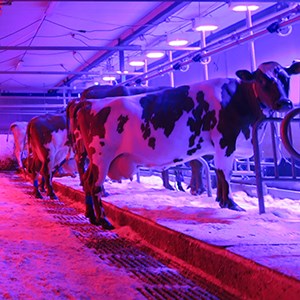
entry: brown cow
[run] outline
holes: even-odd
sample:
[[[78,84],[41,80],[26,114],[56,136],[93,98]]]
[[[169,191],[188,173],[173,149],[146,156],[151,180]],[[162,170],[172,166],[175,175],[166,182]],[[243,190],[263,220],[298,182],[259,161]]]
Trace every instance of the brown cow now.
[[[68,168],[73,168],[73,172],[70,170],[68,175],[75,176],[74,171],[75,164],[68,160],[74,158],[74,154],[70,146],[67,135],[66,122],[66,116],[63,115],[46,114],[32,118],[28,124],[27,131],[29,155],[32,155],[32,159],[28,166],[29,171],[32,175],[35,196],[38,198],[42,198],[38,185],[38,177],[39,171],[45,181],[48,196],[52,199],[58,199],[53,190],[52,181],[53,173],[59,172],[60,167],[68,161]]]

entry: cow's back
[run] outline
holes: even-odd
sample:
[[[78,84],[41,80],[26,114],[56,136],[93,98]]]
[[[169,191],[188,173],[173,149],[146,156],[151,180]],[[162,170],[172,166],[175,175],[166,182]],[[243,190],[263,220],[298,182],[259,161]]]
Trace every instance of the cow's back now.
[[[27,156],[27,152],[26,150],[27,146],[27,142],[26,133],[28,122],[15,122],[10,125],[10,129],[13,135],[14,139],[14,147],[15,145],[14,151],[16,158],[18,162],[19,168],[23,168],[23,164],[22,159],[25,159]]]
[[[50,158],[55,160],[57,152],[63,150],[65,153],[68,149],[67,142],[66,119],[65,115],[58,115],[46,114],[44,115],[38,116],[31,119],[28,125],[28,140],[29,146],[33,153],[35,155],[40,159],[38,160],[44,161]],[[57,161],[54,162],[57,163]]]
[[[190,160],[196,157],[193,147],[197,149],[198,145],[191,145],[191,139],[197,139],[202,132],[196,132],[195,124],[200,121],[198,119],[210,114],[205,120],[207,128],[204,129],[202,144],[208,149],[203,149],[203,153],[207,154],[214,150],[211,146],[210,132],[216,125],[216,110],[220,110],[221,103],[217,95],[221,93],[222,85],[227,81],[215,80],[215,82],[180,87],[152,93],[125,97],[107,98],[100,101],[86,101],[85,112],[81,109],[82,125],[88,124],[90,132],[85,134],[87,143],[92,144],[95,136],[104,144],[105,153],[115,157],[124,153],[130,153],[140,164],[161,166],[174,165],[175,161],[181,162]],[[211,102],[205,101],[208,94]],[[217,84],[217,88],[211,88],[212,84]],[[97,143],[95,138],[93,146]]]
[[[10,125],[10,129],[13,134],[15,142],[15,145],[20,145],[20,147],[24,148],[25,139],[26,137],[26,133],[28,122],[15,122]]]

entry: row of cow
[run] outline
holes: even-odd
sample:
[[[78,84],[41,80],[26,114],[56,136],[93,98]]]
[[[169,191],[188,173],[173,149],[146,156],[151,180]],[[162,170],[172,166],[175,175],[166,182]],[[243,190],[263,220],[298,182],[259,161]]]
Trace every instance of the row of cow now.
[[[14,153],[17,160],[18,166],[18,171],[23,172],[32,170],[33,166],[37,170],[41,168],[41,162],[34,160],[32,155],[28,155],[28,143],[27,134],[28,122],[22,121],[24,122],[15,122],[10,125],[10,131],[12,132],[14,139]],[[68,159],[65,159],[61,162],[57,163],[54,167],[52,171],[53,176],[57,177],[61,177],[66,176],[76,177],[77,171],[75,160],[72,156]],[[43,182],[44,184],[44,178],[41,178],[41,187],[44,191]],[[42,198],[42,195],[39,195],[39,198]]]
[[[84,172],[87,156],[81,145],[77,146],[74,141],[74,135],[69,133],[69,137],[73,137],[71,140],[66,142],[66,135],[63,129],[69,129],[69,122],[66,123],[64,115],[53,115],[46,114],[32,119],[29,124],[26,122],[15,122],[10,125],[10,130],[13,134],[15,143],[15,148],[14,150],[20,171],[29,171],[34,176],[35,196],[42,199],[42,196],[38,188],[37,177],[35,170],[42,169],[42,173],[47,174],[43,178],[43,184],[45,180],[49,184],[48,191],[48,196],[54,199],[56,197],[51,186],[51,180],[47,179],[52,168],[52,174],[57,177],[68,176],[76,177],[77,169],[73,152],[74,151],[79,171],[81,184],[82,186],[82,175]],[[125,87],[121,86],[115,87],[108,86],[93,86],[87,89],[82,93],[81,100],[86,99],[100,99],[109,96],[124,96],[166,89],[166,87],[160,87],[156,88],[148,87]],[[193,195],[204,192],[202,177],[202,165],[196,166],[191,162],[190,164],[194,172],[189,186]],[[184,191],[182,186],[183,176],[179,168],[174,170],[178,190]],[[168,189],[175,190],[170,184],[169,179],[168,170],[163,170],[162,175],[163,185]],[[71,142],[73,146],[71,150],[69,147],[69,154],[68,159],[65,157],[66,147]],[[28,156],[28,139],[29,141],[31,155]],[[42,146],[47,144],[48,151]],[[37,160],[40,165],[32,165],[32,163],[37,164]],[[32,152],[34,153],[35,159],[33,160]],[[41,184],[40,186],[44,192],[44,188]],[[106,194],[103,187],[103,194]],[[48,167],[45,162],[48,161]]]
[[[260,65],[256,71],[239,70],[235,73],[239,79],[228,78],[207,80],[199,83],[172,88],[161,88],[157,90],[146,90],[141,87],[132,89],[123,86],[111,87],[95,87],[84,92],[81,99],[74,99],[68,103],[66,114],[57,116],[49,115],[33,118],[27,126],[28,144],[29,154],[34,157],[29,168],[33,175],[35,192],[39,197],[36,175],[38,171],[44,176],[49,196],[55,198],[52,186],[52,172],[55,167],[74,155],[86,199],[86,215],[92,223],[108,229],[114,228],[107,219],[101,201],[104,191],[103,184],[107,175],[112,179],[131,178],[138,166],[157,167],[164,169],[191,161],[206,155],[213,155],[217,181],[217,200],[222,208],[242,210],[234,201],[230,189],[230,178],[234,156],[250,157],[253,152],[251,137],[252,127],[257,120],[273,111],[285,111],[292,108],[292,103],[288,97],[290,75],[300,73],[300,62],[295,62],[289,67],[283,67],[275,62],[267,62]]]

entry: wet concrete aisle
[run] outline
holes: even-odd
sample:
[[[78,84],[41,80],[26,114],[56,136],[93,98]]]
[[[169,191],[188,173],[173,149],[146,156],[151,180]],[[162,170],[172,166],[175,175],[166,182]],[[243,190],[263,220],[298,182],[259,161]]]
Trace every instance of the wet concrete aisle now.
[[[198,277],[188,278],[180,273],[173,265],[166,264],[152,256],[142,247],[121,237],[115,231],[105,231],[89,223],[80,210],[67,206],[64,202],[57,200],[37,200],[32,195],[32,189],[30,184],[14,173],[0,173],[0,209],[0,269],[1,273],[0,284],[0,299],[139,299],[234,299],[231,295],[212,286],[206,287],[204,280]]]

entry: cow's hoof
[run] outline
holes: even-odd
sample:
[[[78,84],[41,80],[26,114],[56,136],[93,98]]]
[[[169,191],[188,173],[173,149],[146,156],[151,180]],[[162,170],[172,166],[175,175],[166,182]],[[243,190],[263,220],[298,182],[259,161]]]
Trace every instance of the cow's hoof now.
[[[89,217],[89,220],[90,224],[95,225],[100,225],[96,222],[96,218],[94,217]]]
[[[238,211],[247,211],[235,203],[232,203],[234,204],[230,206],[227,208],[233,210]]]
[[[100,219],[99,220],[98,225],[102,226],[103,229],[110,230],[114,229],[114,227],[106,218],[102,218]]]
[[[170,190],[174,190],[174,188],[169,184],[167,184],[163,186],[165,187],[165,188]]]
[[[85,217],[89,219],[90,224],[94,225],[98,225],[98,222],[97,224],[95,216],[91,215],[90,215],[87,213],[85,213]]]
[[[104,191],[105,192],[101,192],[101,197],[108,197],[110,194],[108,192]]]
[[[182,186],[181,184],[176,185],[178,186],[178,190],[184,192],[185,192],[185,191]]]
[[[222,208],[226,208],[237,211],[244,211],[246,210],[242,208],[238,205],[232,200],[225,201],[225,202],[220,200],[220,199],[217,198],[216,201],[219,202],[219,206]]]
[[[58,198],[55,194],[51,194],[50,197],[50,199],[55,200],[59,199]]]
[[[36,192],[35,194],[35,198],[39,199],[43,199],[43,197],[40,192]]]
[[[191,188],[191,194],[195,196],[197,196],[203,194],[206,190],[204,188],[200,188],[200,189],[195,190],[197,189],[192,190]],[[220,200],[216,199],[217,202],[220,202]]]

